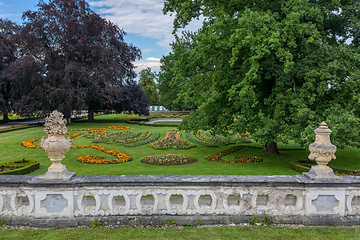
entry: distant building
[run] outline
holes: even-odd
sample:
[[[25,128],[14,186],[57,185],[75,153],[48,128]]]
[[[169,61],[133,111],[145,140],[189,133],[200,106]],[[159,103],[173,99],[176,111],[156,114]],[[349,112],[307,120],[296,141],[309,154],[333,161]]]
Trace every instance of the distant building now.
[[[163,106],[148,106],[149,111],[168,111],[168,109],[167,109]]]

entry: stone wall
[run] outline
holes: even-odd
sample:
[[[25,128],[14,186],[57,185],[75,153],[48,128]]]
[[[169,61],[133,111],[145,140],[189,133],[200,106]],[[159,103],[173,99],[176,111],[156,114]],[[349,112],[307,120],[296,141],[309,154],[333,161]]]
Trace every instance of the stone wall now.
[[[75,176],[69,181],[38,181],[39,176],[9,176],[0,176],[0,218],[4,217],[8,224],[15,224],[35,226],[67,226],[88,225],[91,221],[98,220],[122,225],[135,224],[157,224],[170,218],[180,225],[244,223],[254,214],[260,215],[264,213],[276,218],[277,223],[290,223],[310,225],[353,225],[359,223],[360,209],[360,177],[343,177],[339,180],[312,180],[303,175],[289,176],[171,176],[164,175],[122,176]]]

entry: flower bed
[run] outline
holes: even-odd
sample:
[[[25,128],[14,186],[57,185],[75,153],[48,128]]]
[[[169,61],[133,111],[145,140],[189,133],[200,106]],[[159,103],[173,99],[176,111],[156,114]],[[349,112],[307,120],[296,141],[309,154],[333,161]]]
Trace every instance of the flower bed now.
[[[262,162],[263,160],[262,158],[255,156],[239,156],[235,157],[236,164],[237,163],[253,163]]]
[[[183,165],[189,164],[197,162],[197,160],[181,154],[169,154],[165,155],[161,155],[149,156],[141,161],[143,163],[151,165],[164,166]]]
[[[206,160],[215,162],[230,163],[253,163],[262,162],[263,160],[264,159],[254,156],[236,156],[234,160],[222,159],[222,157],[223,157],[239,150],[243,148],[243,146],[236,146],[231,148],[215,154],[206,158]]]
[[[35,138],[37,139],[33,139],[27,140],[22,142],[21,145],[27,148],[40,149],[41,149],[41,147],[33,144],[33,142],[38,141],[42,138]]]
[[[147,138],[143,140],[132,143],[125,144],[124,147],[134,147],[144,145],[150,143],[159,139],[160,137],[160,133],[158,132],[154,133],[156,134],[152,134],[152,136]]]
[[[82,156],[77,159],[78,161],[83,163],[100,164],[111,164],[122,163],[127,162],[132,160],[131,157],[118,151],[117,151],[97,145],[85,145],[80,146],[71,146],[72,149],[77,148],[91,148],[96,149],[116,157],[116,159],[108,160],[101,160],[105,157],[98,155],[88,155]],[[106,128],[92,129],[70,129],[67,131],[83,131],[88,134],[104,134],[109,130],[113,130],[130,129],[126,126],[111,126]],[[39,141],[41,139],[39,138],[35,139],[31,139],[21,143],[25,148],[41,149],[41,147],[33,144],[35,141]],[[72,138],[84,134],[82,133],[68,133],[69,137]]]
[[[80,134],[84,134],[87,137],[92,138],[97,136],[100,134],[104,134],[108,132],[110,130],[121,130],[130,129],[130,127],[126,126],[108,126],[110,127],[102,128],[95,128],[77,129],[68,129],[68,131],[82,131],[84,132]]]
[[[118,158],[111,160],[99,160],[104,158],[103,156],[97,155],[86,155],[80,157],[76,160],[82,163],[97,164],[109,164],[124,163],[132,160],[133,159],[129,156],[118,151],[107,148],[97,145],[87,145],[83,146],[73,146],[70,148],[92,148],[97,149],[108,154],[110,154]]]
[[[159,141],[153,143],[149,146],[155,149],[166,149],[170,148],[181,149],[187,149],[197,146],[193,144],[183,140],[180,137],[180,132],[179,132],[175,129],[171,129],[168,133],[167,131],[165,138]]]
[[[0,174],[6,172],[14,170],[18,168],[20,167],[13,166],[9,166],[9,167],[2,165],[0,167]]]
[[[200,139],[195,137],[189,132],[188,131],[186,136],[188,140],[196,143],[199,144],[203,145],[207,147],[218,147],[218,145],[214,143],[213,142],[200,140]]]
[[[36,160],[26,159],[21,159],[23,160],[19,160],[11,161],[6,163],[0,164],[0,175],[24,175],[39,169],[40,165]]]
[[[236,141],[233,139],[228,138],[220,135],[211,135],[210,133],[202,134],[199,130],[195,135],[199,140],[211,142],[211,143],[215,143],[221,145],[225,145],[234,144]]]
[[[125,137],[132,136],[133,132],[129,131],[121,131],[123,132],[119,132],[107,134],[100,134],[94,138],[93,142],[97,143],[104,142],[112,142],[116,139],[121,139]]]
[[[137,136],[130,137],[130,136],[126,138],[122,139],[118,139],[112,142],[119,144],[125,144],[132,143],[140,141],[147,139],[150,135],[150,131],[147,131],[147,132],[140,136],[141,133],[139,132],[138,131]]]

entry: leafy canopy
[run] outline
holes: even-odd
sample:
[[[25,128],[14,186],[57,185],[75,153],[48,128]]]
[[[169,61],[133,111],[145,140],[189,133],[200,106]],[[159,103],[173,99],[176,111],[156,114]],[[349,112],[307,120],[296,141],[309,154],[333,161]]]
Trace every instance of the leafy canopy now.
[[[135,77],[134,67],[132,62],[140,58],[140,50],[135,47],[124,42],[125,32],[116,25],[108,21],[90,9],[89,4],[83,0],[52,0],[45,2],[40,0],[38,4],[38,10],[25,12],[23,16],[24,22],[20,35],[20,43],[22,54],[14,63],[11,75],[13,84],[19,86],[15,94],[16,100],[15,108],[17,112],[47,111],[57,109],[63,112],[68,118],[73,110],[82,110],[84,107],[89,110],[89,120],[93,119],[93,111],[108,109],[113,105],[122,85]]]
[[[141,70],[139,74],[139,84],[144,92],[148,100],[150,105],[159,105],[159,100],[156,83],[155,81],[156,79],[156,75],[153,71],[152,73],[150,66],[146,68]]]
[[[165,64],[175,76],[167,80],[169,86],[182,85],[178,97],[195,101],[197,108],[182,124],[181,128],[195,131],[200,129],[223,133],[230,128],[239,133],[250,132],[256,141],[267,145],[273,142],[288,142],[291,138],[305,146],[313,141],[313,131],[322,121],[326,121],[333,133],[332,142],[340,148],[347,146],[359,146],[358,130],[360,126],[359,118],[360,62],[359,48],[360,26],[360,2],[356,0],[339,1],[313,0],[264,0],[260,1],[244,0],[218,1],[212,0],[164,0],[164,13],[175,14],[174,33],[180,28],[187,26],[194,18],[203,18],[203,26],[195,32],[187,32],[180,37],[176,35],[176,40],[172,45],[172,54],[173,62]]]

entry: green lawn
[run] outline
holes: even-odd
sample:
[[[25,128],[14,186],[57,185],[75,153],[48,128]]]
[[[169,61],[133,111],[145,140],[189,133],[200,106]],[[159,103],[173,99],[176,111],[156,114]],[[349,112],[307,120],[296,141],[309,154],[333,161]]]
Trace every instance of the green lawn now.
[[[186,150],[166,149],[168,150],[156,150],[146,145],[135,147],[125,147],[121,145],[102,143],[100,145],[126,154],[134,158],[131,162],[107,165],[79,163],[76,159],[81,156],[92,154],[101,155],[108,159],[113,159],[114,157],[95,149],[70,149],[62,163],[67,167],[69,171],[74,172],[79,175],[138,175],[142,174],[169,175],[203,175],[295,175],[299,173],[289,168],[289,162],[301,160],[305,160],[310,152],[306,150],[285,150],[281,151],[282,156],[279,157],[262,154],[260,149],[254,148],[244,148],[224,158],[230,158],[240,155],[251,155],[263,158],[264,162],[252,164],[224,163],[211,162],[204,159],[209,156],[235,146],[235,145],[222,146],[214,148],[205,147],[199,144],[194,148]],[[43,127],[34,127],[32,128],[0,133],[0,163],[23,158],[39,160],[41,168],[29,175],[40,175],[46,172],[51,163],[46,154],[42,149],[30,149],[22,146],[21,142],[34,138],[47,137],[43,130]],[[168,154],[170,153],[182,153],[198,160],[198,162],[192,164],[179,166],[153,166],[141,163],[142,159],[148,156],[158,154]],[[109,126],[129,126],[131,131],[135,132],[139,131],[143,133],[149,130],[153,133],[161,132],[161,140],[168,131],[174,127],[145,126],[136,124],[114,122],[116,123],[92,123],[80,122],[68,125],[67,129],[90,128],[103,128]],[[360,150],[351,148],[336,152],[337,159],[331,161],[330,166],[335,166],[339,168],[356,169],[360,169],[360,163],[358,160],[360,156]],[[72,145],[83,145],[94,144],[91,139],[81,136],[73,138]],[[98,120],[113,120],[122,115],[103,115],[96,118]],[[294,145],[288,146],[279,145],[280,148],[295,148],[299,146]],[[181,136],[186,141],[186,135],[184,132]],[[39,141],[35,144],[39,145]]]
[[[204,239],[294,239],[312,239],[310,240],[325,239],[332,240],[337,239],[341,240],[346,239],[359,239],[360,232],[359,228],[343,227],[307,227],[293,228],[273,226],[256,226],[254,227],[242,226],[240,227],[205,227],[161,228],[98,228],[94,229],[82,228],[46,229],[26,229],[22,230],[16,229],[0,229],[1,233],[0,239],[54,239],[61,240],[80,239],[84,240],[89,239],[175,239],[193,239],[197,240]]]

